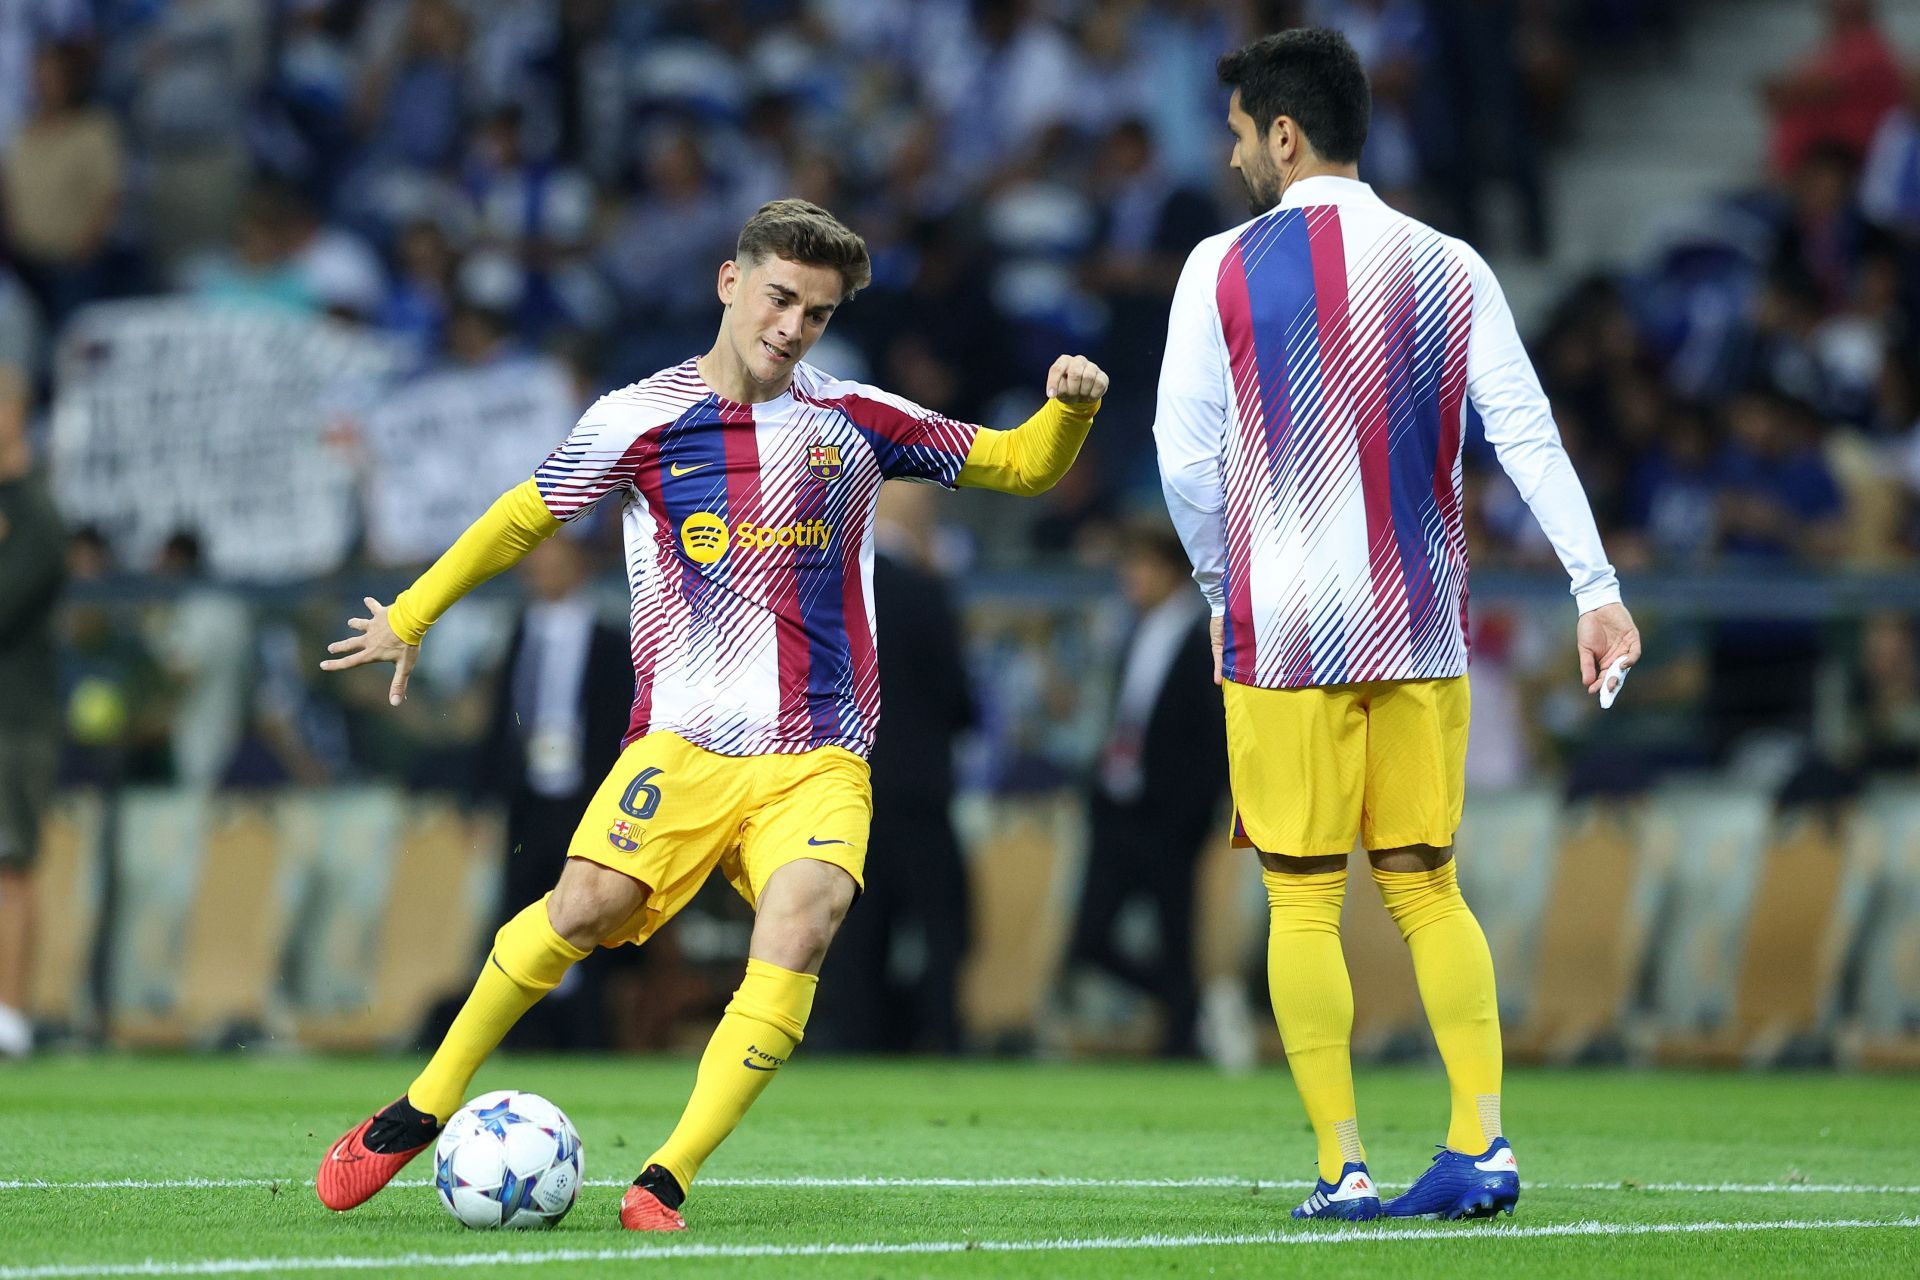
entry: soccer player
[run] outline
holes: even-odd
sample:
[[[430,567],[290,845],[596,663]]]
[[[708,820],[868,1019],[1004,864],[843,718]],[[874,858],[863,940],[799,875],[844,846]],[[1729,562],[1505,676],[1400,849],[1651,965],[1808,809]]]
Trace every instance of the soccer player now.
[[[1478,410],[1498,458],[1550,539],[1572,580],[1581,675],[1589,691],[1612,694],[1642,650],[1586,501],[1497,282],[1475,250],[1387,207],[1357,175],[1369,117],[1369,87],[1355,52],[1337,32],[1304,28],[1265,38],[1220,59],[1238,170],[1258,216],[1195,247],[1176,286],[1154,426],[1166,498],[1211,609],[1216,682],[1223,684],[1237,844],[1258,849],[1270,904],[1269,982],[1288,1062],[1318,1141],[1319,1181],[1295,1217],[1484,1216],[1515,1206],[1520,1182],[1500,1116],[1501,1048],[1490,951],[1458,888],[1451,846],[1461,817],[1468,722],[1466,579],[1460,444],[1466,405]],[[1361,1143],[1350,1063],[1353,994],[1339,939],[1347,856],[1360,839],[1387,907],[1410,947],[1420,994],[1449,1078],[1453,1111],[1444,1149],[1408,1192],[1382,1207]]]
[[[908,479],[1033,495],[1049,489],[1072,465],[1109,383],[1085,357],[1063,355],[1049,370],[1042,409],[1011,432],[966,425],[864,384],[834,379],[802,362],[838,308],[871,279],[865,243],[818,205],[788,199],[764,205],[746,224],[716,283],[724,314],[710,351],[598,400],[529,481],[509,491],[390,607],[371,599],[324,669],[393,661],[390,702],[400,703],[426,630],[453,602],[610,494],[622,500],[637,689],[623,753],[582,816],[556,887],[500,929],[471,994],[432,1059],[400,1098],[342,1136],[323,1157],[316,1184],[321,1201],[339,1211],[364,1203],[425,1147],[462,1103],[473,1074],[511,1026],[594,947],[643,942],[686,904],[716,866],[757,911],[746,972],[704,1054],[682,1119],[624,1195],[619,1219],[630,1230],[684,1230],[679,1210],[695,1175],[802,1041],[824,952],[861,886],[872,804],[866,760],[879,712],[871,586],[875,502],[884,479]]]

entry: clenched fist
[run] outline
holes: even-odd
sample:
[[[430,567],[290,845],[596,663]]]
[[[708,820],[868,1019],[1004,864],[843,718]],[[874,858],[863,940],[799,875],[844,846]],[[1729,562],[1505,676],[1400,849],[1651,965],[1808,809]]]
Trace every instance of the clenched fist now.
[[[1062,355],[1055,361],[1048,374],[1046,386],[1047,395],[1067,403],[1079,404],[1100,400],[1106,393],[1109,383],[1108,375],[1085,356]]]

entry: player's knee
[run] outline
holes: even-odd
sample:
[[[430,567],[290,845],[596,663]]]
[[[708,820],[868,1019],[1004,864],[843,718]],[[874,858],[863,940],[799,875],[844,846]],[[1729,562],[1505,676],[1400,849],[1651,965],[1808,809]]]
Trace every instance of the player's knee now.
[[[783,968],[809,973],[818,967],[854,899],[855,887],[851,877],[842,872],[831,875],[809,875],[799,882],[781,885],[782,892],[763,897],[754,933],[753,955]]]
[[[1453,858],[1453,847],[1440,847],[1422,844],[1383,849],[1369,850],[1368,856],[1374,870],[1398,873],[1433,871],[1444,865]]]
[[[645,900],[646,887],[628,876],[580,859],[571,859],[548,900],[548,918],[555,932],[576,948],[589,949],[600,944],[632,916]]]

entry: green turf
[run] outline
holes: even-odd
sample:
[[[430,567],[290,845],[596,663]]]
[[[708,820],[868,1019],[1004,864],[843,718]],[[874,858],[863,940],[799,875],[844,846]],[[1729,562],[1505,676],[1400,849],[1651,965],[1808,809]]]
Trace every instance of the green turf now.
[[[448,1274],[422,1261],[504,1253],[531,1263],[556,1251],[623,1255],[510,1268],[525,1276],[1058,1276],[1359,1274],[1520,1276],[1920,1274],[1920,1195],[1902,1190],[1686,1191],[1656,1189],[1661,1182],[1920,1187],[1920,1080],[1908,1078],[1525,1072],[1510,1075],[1506,1114],[1528,1185],[1512,1223],[1293,1225],[1285,1212],[1304,1192],[1257,1184],[1309,1177],[1312,1147],[1283,1069],[1227,1080],[1198,1067],[795,1062],[711,1164],[687,1209],[693,1230],[677,1238],[632,1237],[616,1229],[617,1187],[591,1186],[560,1229],[536,1235],[466,1232],[421,1184],[427,1163],[354,1214],[331,1215],[307,1185],[318,1157],[335,1134],[404,1087],[410,1064],[372,1060],[96,1058],[0,1066],[0,1181],[44,1179],[53,1186],[0,1188],[0,1280],[154,1261],[174,1268],[216,1260],[370,1259],[372,1270],[302,1270],[301,1274]],[[675,1118],[693,1074],[690,1061],[519,1059],[491,1063],[475,1088],[517,1087],[547,1094],[569,1112],[585,1138],[588,1179],[629,1179]],[[1359,1094],[1373,1170],[1391,1190],[1415,1175],[1444,1129],[1445,1086],[1436,1071],[1367,1072]],[[725,1179],[803,1177],[1240,1178],[1234,1186],[1015,1188],[726,1186]],[[963,1252],[634,1260],[665,1248],[975,1242]],[[1595,1223],[1620,1225],[1783,1222],[1905,1224],[1612,1237],[1504,1238],[1502,1232]],[[994,1251],[993,1243],[1274,1234],[1280,1242],[1093,1250]],[[276,1186],[80,1189],[76,1180],[280,1179]],[[1407,1231],[1441,1232],[1438,1240],[1396,1239]]]

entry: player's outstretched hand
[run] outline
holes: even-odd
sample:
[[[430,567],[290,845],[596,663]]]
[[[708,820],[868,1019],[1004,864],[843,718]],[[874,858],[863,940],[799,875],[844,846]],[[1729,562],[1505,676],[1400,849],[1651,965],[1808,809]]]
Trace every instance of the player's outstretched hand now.
[[[1107,374],[1085,356],[1062,355],[1053,363],[1047,378],[1046,391],[1049,398],[1057,398],[1066,403],[1089,403],[1103,398],[1110,384]]]
[[[348,626],[358,634],[328,645],[328,653],[340,655],[320,662],[321,669],[329,671],[343,670],[373,662],[391,661],[396,667],[389,691],[389,703],[397,707],[405,698],[409,678],[419,655],[419,646],[407,644],[394,633],[389,622],[387,607],[369,596],[362,600],[370,612],[370,617],[349,619]]]
[[[1576,638],[1580,659],[1582,681],[1589,693],[1599,693],[1602,674],[1616,661],[1621,661],[1624,667],[1631,668],[1640,660],[1642,649],[1640,635],[1629,612],[1621,603],[1611,603],[1582,614],[1578,620]]]

